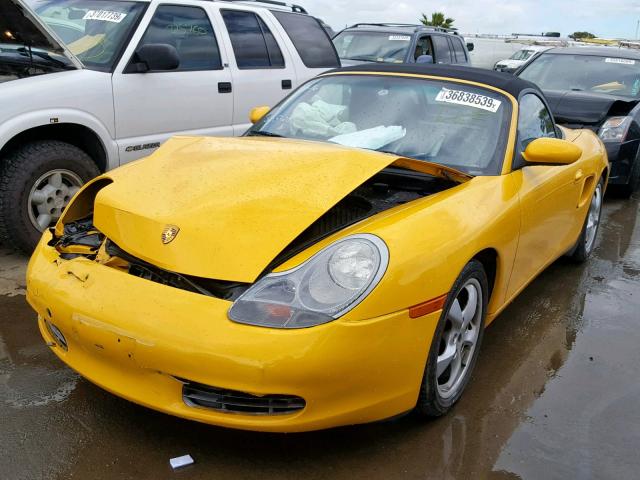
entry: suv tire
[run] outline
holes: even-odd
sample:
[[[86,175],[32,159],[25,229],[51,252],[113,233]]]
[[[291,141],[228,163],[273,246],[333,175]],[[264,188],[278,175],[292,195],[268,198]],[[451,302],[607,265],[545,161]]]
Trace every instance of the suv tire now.
[[[29,143],[14,150],[1,161],[0,168],[0,240],[26,253],[30,253],[38,242],[44,230],[56,220],[77,189],[83,184],[98,175],[100,171],[89,155],[77,147],[66,142],[51,140],[42,140]],[[37,218],[42,223],[46,222],[46,215],[41,218],[33,202],[38,194],[43,209],[45,206],[51,218],[49,223],[42,228],[36,228]]]

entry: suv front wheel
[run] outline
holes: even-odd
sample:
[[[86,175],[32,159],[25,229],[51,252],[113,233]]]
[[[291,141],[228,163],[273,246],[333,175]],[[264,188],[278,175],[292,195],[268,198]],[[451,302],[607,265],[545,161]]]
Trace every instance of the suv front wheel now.
[[[0,239],[27,253],[31,252],[45,229],[54,225],[71,198],[83,184],[100,173],[90,156],[80,149],[65,142],[50,140],[43,140],[29,143],[13,151],[3,159],[0,168]]]

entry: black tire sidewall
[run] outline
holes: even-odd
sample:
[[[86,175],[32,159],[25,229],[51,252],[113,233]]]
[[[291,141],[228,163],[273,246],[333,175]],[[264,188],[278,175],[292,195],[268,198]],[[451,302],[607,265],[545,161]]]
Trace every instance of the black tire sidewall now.
[[[89,155],[79,148],[65,142],[44,140],[30,143],[14,151],[4,159],[0,171],[0,181],[2,185],[0,204],[0,220],[2,224],[0,228],[2,238],[18,249],[28,253],[34,248],[42,235],[33,225],[29,216],[29,194],[36,181],[43,175],[50,171],[61,169],[68,170],[75,173],[85,183],[101,173]]]
[[[445,413],[459,400],[472,376],[479,354],[484,334],[484,325],[486,320],[488,300],[488,282],[485,270],[479,261],[471,260],[464,268],[456,280],[448,296],[431,343],[426,366],[423,377],[416,409],[419,414],[430,416],[439,416]],[[471,278],[475,278],[480,284],[482,291],[482,309],[481,327],[468,371],[456,395],[449,398],[444,398],[438,393],[436,371],[439,345],[446,323],[446,318],[453,302],[463,286]]]

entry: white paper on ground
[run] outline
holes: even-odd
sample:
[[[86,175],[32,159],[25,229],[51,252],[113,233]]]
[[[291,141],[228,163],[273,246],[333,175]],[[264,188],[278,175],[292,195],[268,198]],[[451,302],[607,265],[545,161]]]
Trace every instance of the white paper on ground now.
[[[189,454],[178,457],[172,458],[170,460],[170,464],[173,470],[193,464],[194,462],[193,458],[189,455],[187,455]]]
[[[328,139],[328,141],[347,146],[376,150],[386,145],[402,138],[406,135],[406,129],[401,126],[379,126],[367,129],[335,136]]]

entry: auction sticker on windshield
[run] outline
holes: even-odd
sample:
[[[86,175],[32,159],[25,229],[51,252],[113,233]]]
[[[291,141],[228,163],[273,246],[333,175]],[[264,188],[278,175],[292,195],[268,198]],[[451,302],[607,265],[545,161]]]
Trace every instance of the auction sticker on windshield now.
[[[436,101],[456,104],[468,106],[485,110],[495,113],[501,105],[501,101],[490,97],[466,91],[450,89],[443,87],[435,98]]]
[[[635,64],[635,60],[622,58],[606,58],[605,61],[607,63],[612,63],[629,65],[633,65]]]
[[[128,14],[124,13],[104,10],[90,10],[83,16],[83,20],[89,20],[104,21],[116,23],[120,23],[126,16]]]
[[[388,39],[391,41],[410,41],[411,37],[410,36],[398,35],[389,35]]]

